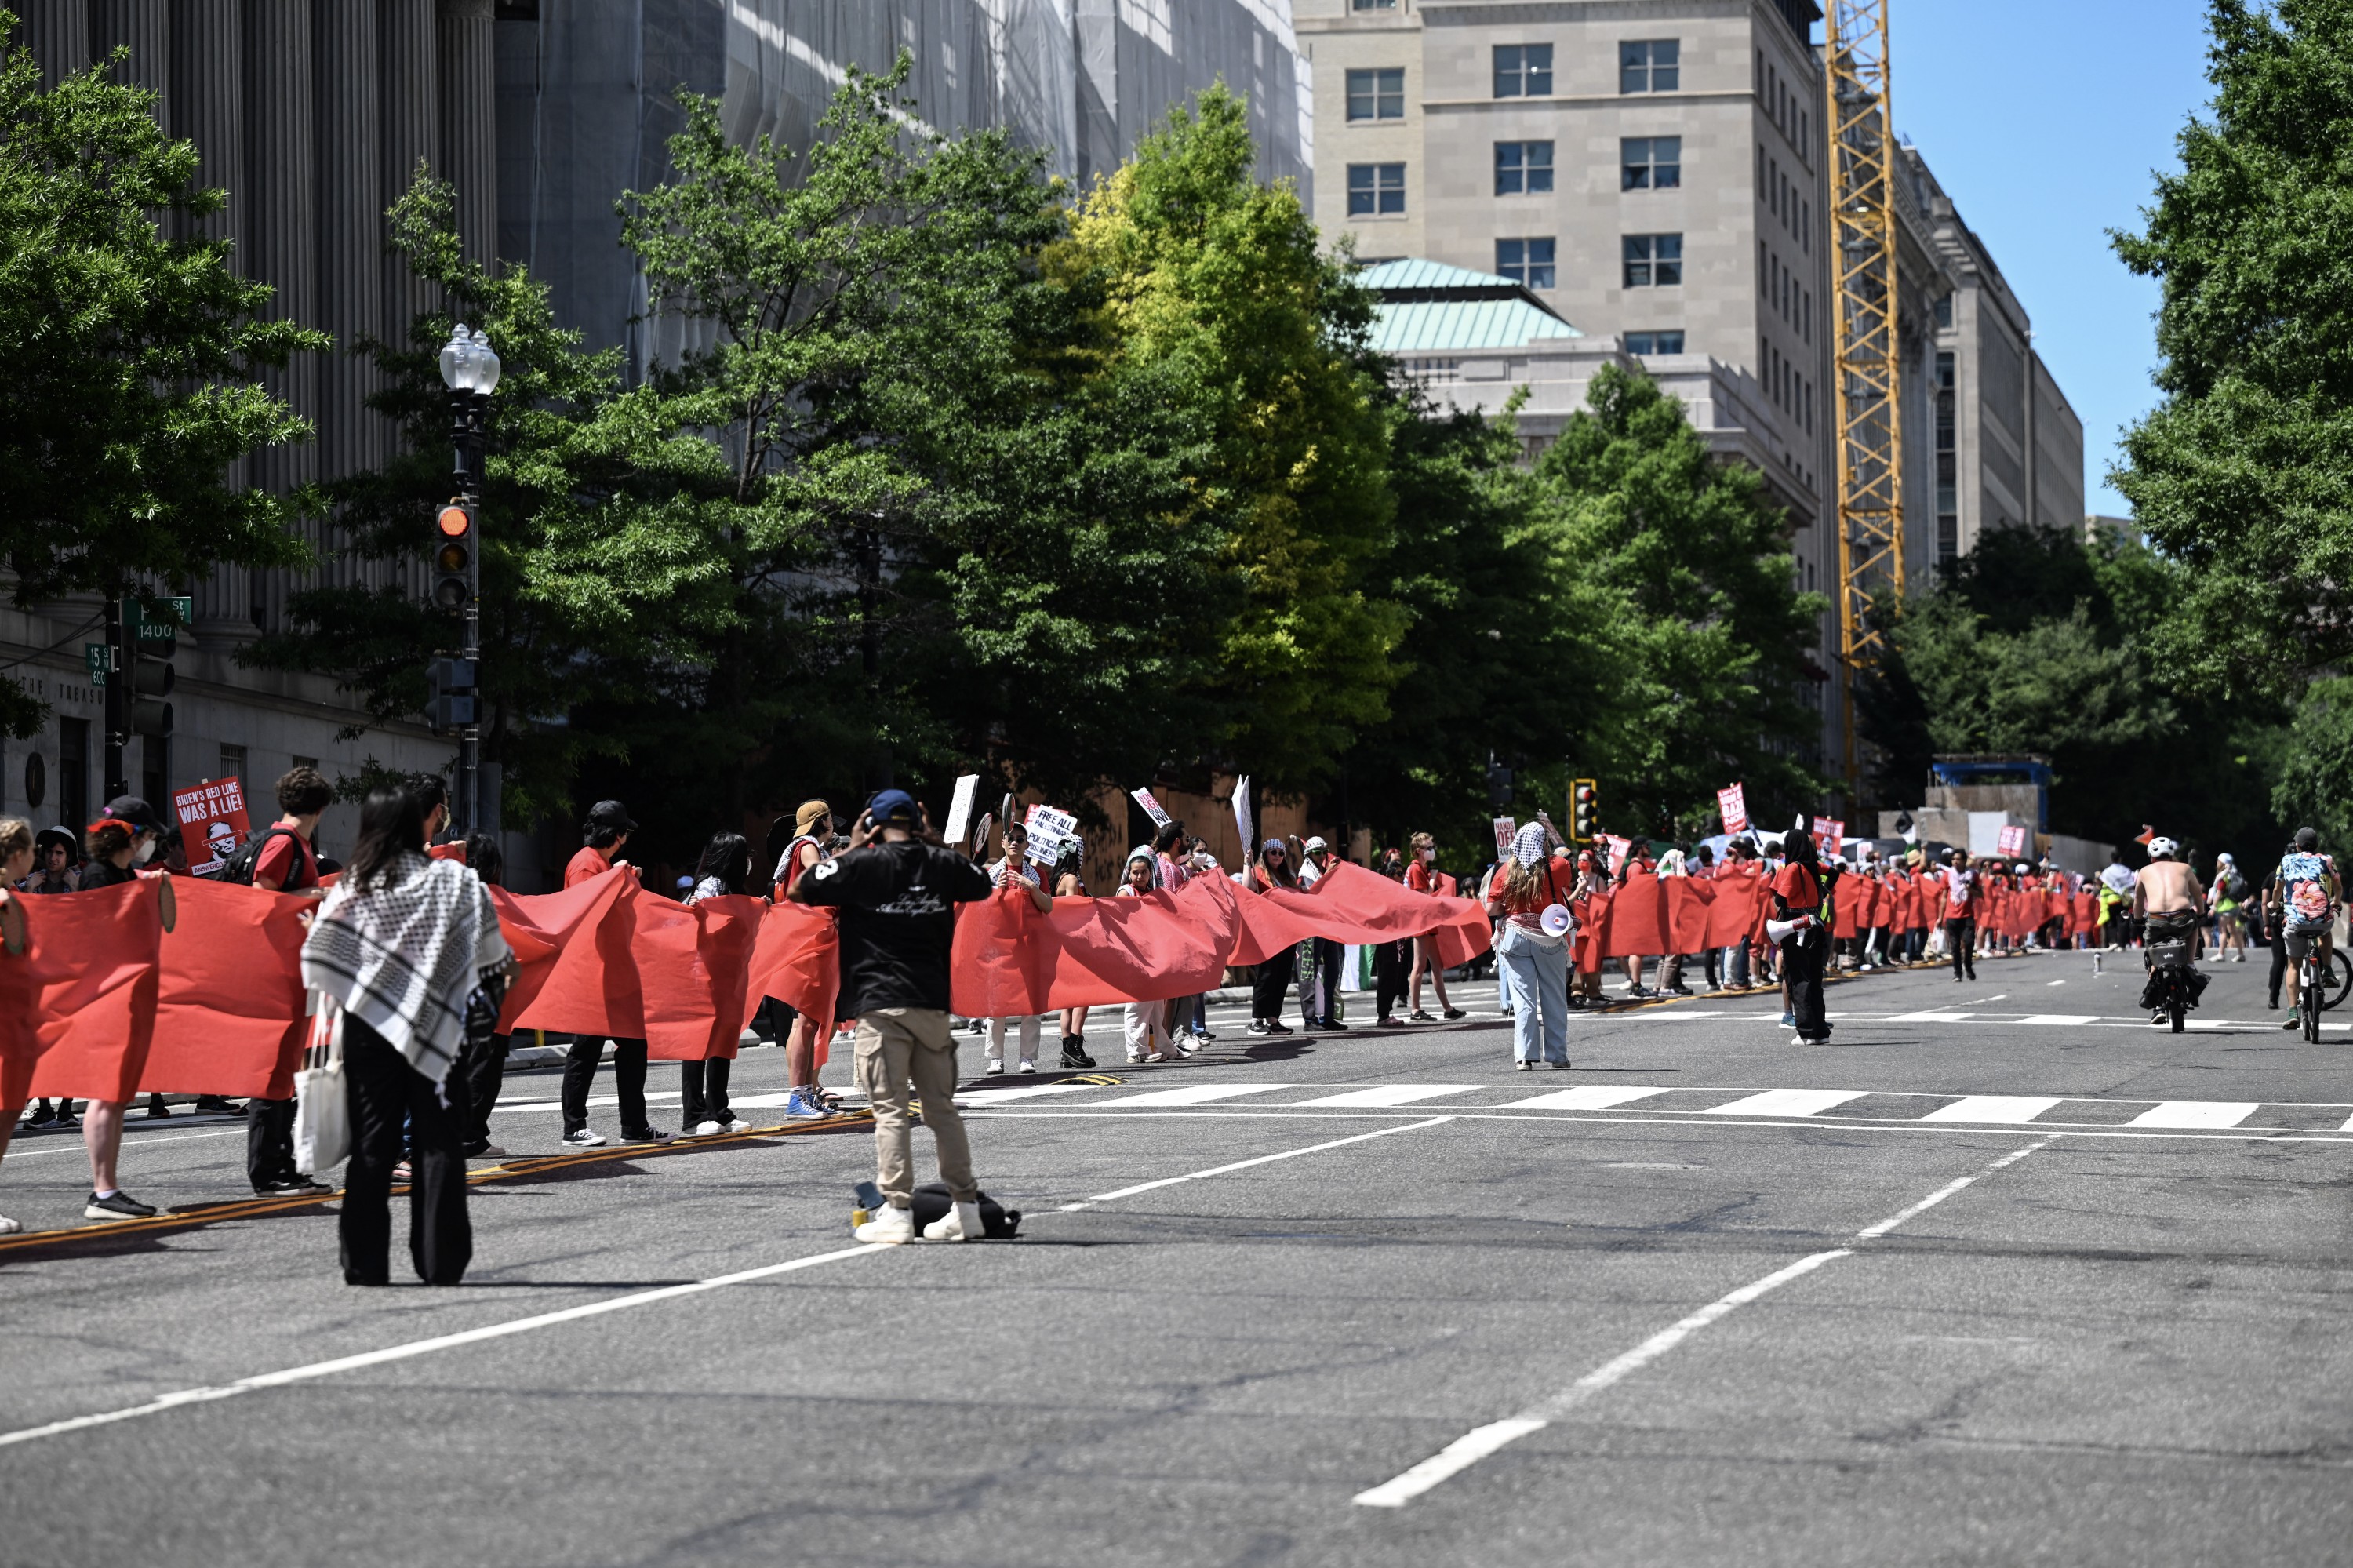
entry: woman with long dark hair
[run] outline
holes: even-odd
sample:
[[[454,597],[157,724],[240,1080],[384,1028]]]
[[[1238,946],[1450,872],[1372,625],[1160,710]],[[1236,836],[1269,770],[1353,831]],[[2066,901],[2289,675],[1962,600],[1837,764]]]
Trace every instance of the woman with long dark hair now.
[[[455,1285],[472,1256],[459,1116],[444,1104],[441,1089],[470,1031],[489,1032],[514,965],[487,891],[473,871],[459,863],[427,857],[423,809],[416,795],[402,788],[378,788],[366,798],[353,861],[318,911],[302,950],[302,974],[317,1009],[340,1037],[352,1127],[352,1149],[339,1230],[345,1283],[377,1287],[389,1283],[389,1191],[406,1116],[411,1129],[410,1255],[417,1275],[429,1285]]]
[[[729,1056],[681,1062],[681,1124],[688,1133],[708,1136],[749,1130],[750,1124],[736,1118],[729,1105],[728,1089],[733,1062]],[[699,859],[692,888],[684,900],[690,906],[712,897],[747,894],[751,864],[749,842],[740,833],[723,831],[712,835]]]
[[[1486,910],[1504,922],[1497,950],[1500,963],[1512,979],[1514,1058],[1519,1070],[1531,1070],[1541,1061],[1556,1068],[1567,1068],[1567,1021],[1570,931],[1568,922],[1548,930],[1544,918],[1556,906],[1566,915],[1575,880],[1567,869],[1550,855],[1547,825],[1540,821],[1518,828],[1509,853],[1497,867],[1486,893]]]
[[[1252,987],[1252,1020],[1247,1032],[1255,1037],[1293,1033],[1280,1019],[1295,972],[1296,948],[1288,945],[1277,952],[1268,954],[1256,968]],[[1282,840],[1269,837],[1263,842],[1249,871],[1248,889],[1261,895],[1279,889],[1295,889],[1298,885],[1295,869],[1291,863],[1289,849]]]
[[[1084,1032],[1090,1010],[1086,1005],[1062,1009],[1060,1020],[1060,1066],[1065,1069],[1091,1069],[1097,1064],[1084,1049]],[[1052,876],[1054,898],[1087,896],[1083,878],[1085,847],[1082,840],[1072,839],[1064,842]]]
[[[1818,848],[1810,831],[1794,830],[1783,841],[1787,862],[1771,881],[1775,921],[1803,923],[1778,939],[1790,1015],[1800,1042],[1827,1043],[1831,1032],[1826,1018],[1822,989],[1823,969],[1831,938],[1821,920],[1824,893]]]

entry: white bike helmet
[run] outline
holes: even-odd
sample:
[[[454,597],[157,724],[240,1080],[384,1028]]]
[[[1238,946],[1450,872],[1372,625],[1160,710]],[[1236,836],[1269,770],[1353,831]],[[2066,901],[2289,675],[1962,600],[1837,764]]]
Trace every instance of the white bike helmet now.
[[[2179,844],[2168,837],[2158,836],[2152,838],[2147,846],[2147,854],[2152,860],[2161,857],[2179,853]]]

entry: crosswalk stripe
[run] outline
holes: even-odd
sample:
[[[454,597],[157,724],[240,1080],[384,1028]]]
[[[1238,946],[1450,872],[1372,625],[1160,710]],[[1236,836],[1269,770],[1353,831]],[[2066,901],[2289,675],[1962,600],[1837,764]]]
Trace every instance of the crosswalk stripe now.
[[[1101,1103],[1120,1107],[1183,1106],[1198,1105],[1298,1086],[1280,1084],[1192,1086],[1116,1097]]]
[[[1655,1087],[1624,1087],[1607,1086],[1585,1086],[1507,1102],[1498,1108],[1523,1109],[1599,1110],[1661,1095],[1667,1090]]]
[[[1920,1120],[2004,1124],[2021,1124],[2029,1122],[2062,1103],[2058,1098],[2019,1096],[1980,1095],[1967,1097],[1924,1115]]]
[[[1303,1106],[1340,1107],[1396,1107],[1491,1086],[1477,1085],[1386,1085],[1294,1103]]]
[[[976,1107],[1040,1097],[1083,1091],[1102,1086],[1076,1083],[1054,1083],[1040,1085],[987,1088],[959,1092],[955,1097],[958,1104]]]
[[[2097,1022],[2100,1015],[2045,1014],[2031,1014],[2018,1021],[2024,1024],[2062,1026],[2070,1025],[2085,1025]]]
[[[2257,1102],[2161,1102],[2125,1125],[2141,1127],[2217,1128],[2235,1127],[2260,1107]]]
[[[1703,1114],[1803,1117],[1815,1115],[1843,1103],[1862,1097],[1864,1092],[1778,1089],[1751,1095],[1735,1101],[1707,1108]]]
[[[1937,1010],[1929,1010],[1889,1015],[1884,1021],[1889,1022],[1960,1022],[1968,1020],[1972,1016],[1969,1012]]]

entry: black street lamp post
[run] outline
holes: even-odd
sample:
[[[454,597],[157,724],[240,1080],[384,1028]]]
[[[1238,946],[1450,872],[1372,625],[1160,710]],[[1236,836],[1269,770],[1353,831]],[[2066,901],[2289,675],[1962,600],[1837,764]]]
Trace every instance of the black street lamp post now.
[[[446,573],[442,582],[462,576],[462,585],[453,586],[448,595],[460,600],[462,630],[460,658],[468,686],[479,694],[480,647],[480,581],[481,471],[491,397],[501,378],[501,363],[484,334],[459,323],[439,355],[439,372],[450,393],[455,487],[465,510],[462,573]],[[475,832],[484,821],[480,796],[480,697],[474,696],[475,715],[458,726],[459,746],[457,776],[452,792],[459,832]],[[441,564],[446,568],[449,544],[458,540],[444,524]]]

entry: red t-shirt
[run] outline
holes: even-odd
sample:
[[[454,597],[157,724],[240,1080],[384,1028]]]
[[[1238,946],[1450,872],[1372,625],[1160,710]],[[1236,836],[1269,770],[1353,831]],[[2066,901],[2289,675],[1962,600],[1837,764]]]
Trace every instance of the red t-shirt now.
[[[315,853],[309,842],[294,831],[273,832],[255,863],[254,885],[274,891],[295,892],[316,886],[319,882]]]
[[[1430,864],[1417,858],[1408,864],[1404,884],[1411,890],[1426,893],[1436,892],[1435,874]]]
[[[1791,914],[1818,912],[1820,900],[1820,883],[1810,867],[1793,863],[1784,865],[1774,876],[1772,888],[1781,898]]]
[[[602,874],[611,868],[611,861],[605,853],[585,845],[566,864],[564,885],[567,888]]]
[[[1507,914],[1540,914],[1544,908],[1553,904],[1567,905],[1572,885],[1563,881],[1563,870],[1557,862],[1548,859],[1539,874],[1537,885],[1531,894],[1535,902],[1526,910],[1514,909],[1506,899],[1505,890],[1510,873],[1507,867],[1498,864],[1485,893],[1488,902],[1504,905]]]

